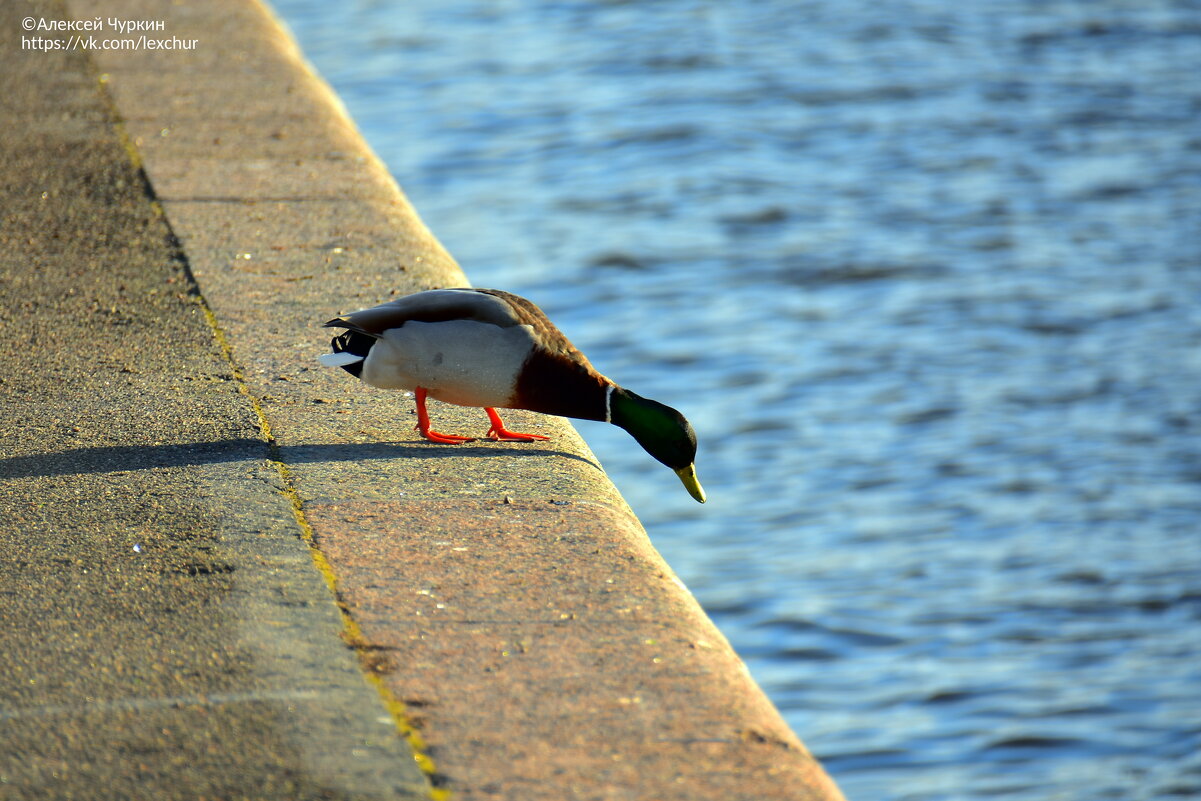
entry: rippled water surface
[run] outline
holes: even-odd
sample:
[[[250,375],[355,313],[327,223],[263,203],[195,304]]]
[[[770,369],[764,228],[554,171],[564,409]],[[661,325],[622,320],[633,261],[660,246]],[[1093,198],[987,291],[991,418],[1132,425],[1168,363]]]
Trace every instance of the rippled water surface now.
[[[607,375],[687,412],[702,439],[698,468],[712,501],[701,508],[622,432],[587,423],[580,426],[662,551],[740,651],[776,704],[853,799],[1172,799],[1201,796],[1201,2],[1134,1],[686,2],[417,0],[337,3],[279,0],[275,4],[422,213],[478,285],[506,287],[535,298]]]

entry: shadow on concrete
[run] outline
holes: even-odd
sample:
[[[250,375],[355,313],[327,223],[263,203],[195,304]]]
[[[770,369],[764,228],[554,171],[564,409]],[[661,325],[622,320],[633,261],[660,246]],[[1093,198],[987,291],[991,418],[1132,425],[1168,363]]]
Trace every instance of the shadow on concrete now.
[[[291,445],[274,448],[266,441],[251,437],[216,441],[165,445],[106,446],[76,449],[54,453],[17,456],[0,459],[0,479],[110,473],[250,460],[277,459],[286,464],[322,462],[350,462],[382,459],[515,456],[520,457],[559,456],[577,460],[601,469],[596,463],[576,454],[542,447],[534,448],[512,443],[493,443],[446,446],[429,443],[386,443]]]

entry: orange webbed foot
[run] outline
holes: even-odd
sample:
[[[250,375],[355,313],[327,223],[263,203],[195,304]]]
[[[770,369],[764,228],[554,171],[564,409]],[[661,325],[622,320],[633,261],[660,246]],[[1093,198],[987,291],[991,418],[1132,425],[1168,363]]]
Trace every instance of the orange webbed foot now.
[[[415,392],[417,404],[418,423],[415,428],[428,441],[439,444],[460,444],[475,441],[475,438],[440,433],[431,429],[431,423],[426,406],[428,390],[418,387]]]
[[[500,416],[493,408],[484,407],[491,421],[491,426],[486,435],[489,439],[508,442],[530,442],[550,439],[549,436],[511,431],[505,428]]]
[[[460,444],[475,441],[475,438],[456,435],[445,434],[429,429],[422,430],[421,426],[416,426],[414,430],[418,430],[427,441],[439,444]]]

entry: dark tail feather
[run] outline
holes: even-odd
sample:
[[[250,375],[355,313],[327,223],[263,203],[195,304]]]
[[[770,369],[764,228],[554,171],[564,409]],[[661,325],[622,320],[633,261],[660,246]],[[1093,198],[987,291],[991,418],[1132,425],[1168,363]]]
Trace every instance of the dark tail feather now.
[[[334,354],[345,353],[360,357],[359,359],[350,363],[341,363],[337,365],[355,377],[361,377],[364,361],[375,342],[374,338],[355,331],[348,331],[331,339],[331,345]]]

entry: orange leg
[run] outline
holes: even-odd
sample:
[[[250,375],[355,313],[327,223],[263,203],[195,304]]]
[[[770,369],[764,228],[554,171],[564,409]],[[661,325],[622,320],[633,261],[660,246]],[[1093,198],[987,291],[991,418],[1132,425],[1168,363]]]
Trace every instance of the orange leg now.
[[[549,440],[547,436],[510,431],[506,429],[499,415],[494,408],[484,407],[491,421],[491,426],[487,433],[488,438],[499,441],[530,442],[538,440]]]
[[[431,422],[426,406],[428,392],[425,388],[417,387],[415,392],[418,421],[416,428],[424,438],[431,442],[442,444],[459,444],[475,440],[473,438],[439,433],[430,429]]]

